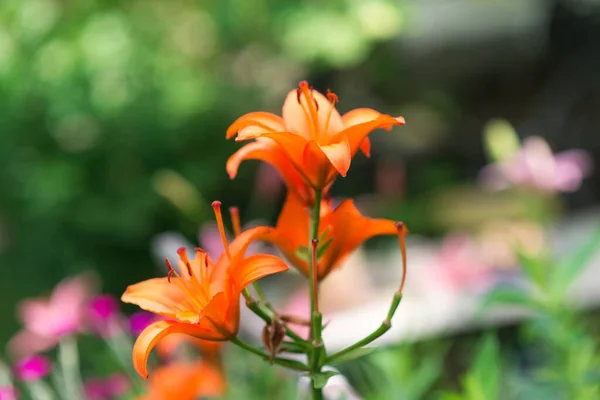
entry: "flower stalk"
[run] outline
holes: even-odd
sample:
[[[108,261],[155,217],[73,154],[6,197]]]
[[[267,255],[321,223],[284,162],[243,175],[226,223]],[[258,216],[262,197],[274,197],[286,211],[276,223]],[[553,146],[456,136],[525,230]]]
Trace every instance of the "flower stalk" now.
[[[324,348],[322,341],[322,316],[319,310],[318,293],[318,261],[317,252],[319,232],[320,215],[322,190],[315,190],[315,200],[312,213],[310,217],[312,226],[310,239],[308,248],[312,249],[309,267],[311,314],[311,331],[312,350],[309,356],[309,362],[311,369],[312,377],[311,381],[312,387],[313,399],[322,399],[322,389],[318,387],[314,376],[319,373],[321,369],[321,353]]]

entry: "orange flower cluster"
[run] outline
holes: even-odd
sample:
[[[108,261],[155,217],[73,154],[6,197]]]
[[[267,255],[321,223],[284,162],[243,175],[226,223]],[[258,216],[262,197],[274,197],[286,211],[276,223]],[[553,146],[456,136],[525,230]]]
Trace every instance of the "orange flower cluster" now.
[[[354,249],[373,236],[398,234],[404,255],[404,236],[408,233],[403,225],[390,220],[366,218],[358,211],[351,200],[345,200],[335,208],[327,192],[338,175],[346,176],[353,158],[360,150],[368,157],[370,153],[369,133],[378,128],[390,129],[393,125],[404,125],[404,119],[364,108],[354,110],[342,115],[335,108],[339,98],[329,91],[324,95],[312,89],[307,82],[301,82],[298,88],[289,92],[283,106],[282,117],[266,112],[253,112],[240,117],[227,130],[226,137],[241,141],[251,140],[230,157],[225,167],[231,178],[235,177],[241,162],[248,159],[258,159],[270,164],[278,170],[289,190],[275,228],[260,226],[239,233],[238,213],[231,214],[236,237],[231,243],[227,242],[219,202],[212,203],[226,252],[215,262],[201,249],[197,248],[194,258],[189,258],[185,248],[178,249],[179,261],[175,268],[167,258],[168,277],[150,279],[128,287],[121,299],[165,318],[145,328],[135,343],[133,354],[134,367],[143,378],[148,376],[146,364],[151,351],[161,339],[176,333],[189,335],[207,341],[228,341],[237,337],[240,315],[240,296],[247,286],[260,278],[289,269],[284,261],[275,256],[262,254],[246,257],[245,252],[251,242],[257,240],[271,242],[279,248],[291,264],[308,277],[311,264],[315,267],[314,281],[322,280],[344,260]],[[175,397],[186,398],[220,391],[225,378],[215,377],[212,385],[202,385],[198,377],[212,374],[209,362],[161,367],[151,379],[149,398],[175,398],[172,390],[185,390]],[[311,220],[311,208],[320,206],[318,221]],[[162,375],[177,376],[177,379],[162,379]]]

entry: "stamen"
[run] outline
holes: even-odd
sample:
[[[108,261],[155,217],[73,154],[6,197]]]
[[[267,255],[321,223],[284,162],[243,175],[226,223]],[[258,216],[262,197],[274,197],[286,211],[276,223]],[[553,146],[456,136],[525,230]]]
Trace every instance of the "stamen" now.
[[[327,97],[330,102],[331,106],[328,112],[327,116],[324,130],[324,134],[327,135],[331,117],[332,113],[335,108],[335,105],[339,100],[336,94],[330,91],[332,90],[328,89],[327,90]]]
[[[334,105],[339,102],[339,100],[338,96],[329,89],[327,89],[327,93],[326,96],[333,106]]]
[[[184,247],[180,247],[177,251],[180,257],[187,269],[190,278],[194,277],[193,276],[191,265],[187,256],[186,250]]]
[[[318,290],[318,264],[317,260],[318,246],[319,240],[314,238],[311,242],[311,260],[313,269],[312,280],[313,289],[315,304],[315,312],[317,313],[319,312],[318,297],[319,297],[317,292]]]
[[[195,297],[193,288],[190,288],[186,282],[177,272],[173,267],[169,259],[166,257],[166,263],[169,270],[167,278],[169,283],[173,283],[181,290],[194,306],[198,309],[202,309],[202,304],[196,295]],[[172,281],[171,280],[173,275],[179,279]]]
[[[227,256],[231,261],[231,255],[224,228],[224,225],[221,210],[221,201],[214,201],[212,204],[213,211],[214,210],[217,221],[219,231],[221,238]]]
[[[403,269],[403,273],[401,283],[398,292],[399,295],[402,295],[404,285],[406,280],[407,270],[407,261],[405,241],[405,237],[410,233],[403,222],[397,222],[395,225],[397,229],[397,234],[400,242],[400,246],[402,255]]]
[[[194,250],[202,256],[204,260],[201,264],[200,269],[199,267],[200,273],[200,281],[204,283],[207,279],[206,275],[204,270],[208,267],[208,265],[206,261],[206,252],[202,249],[198,247],[195,247]],[[202,265],[203,263],[204,265],[204,269]]]
[[[319,136],[318,104],[312,95],[312,89],[309,85],[307,81],[303,81],[299,83],[299,88],[297,91],[297,96],[298,102],[303,110],[306,119],[312,135],[317,140]],[[304,94],[306,101],[306,107],[301,101],[301,94]]]
[[[174,273],[176,274],[175,270],[174,270],[172,265],[169,259],[165,257],[165,261],[168,268],[168,274],[167,279],[168,277],[168,282],[171,283],[171,278]]]
[[[240,216],[239,212],[239,208],[235,207],[229,207],[229,210],[231,218],[235,237],[239,236],[241,232]]]

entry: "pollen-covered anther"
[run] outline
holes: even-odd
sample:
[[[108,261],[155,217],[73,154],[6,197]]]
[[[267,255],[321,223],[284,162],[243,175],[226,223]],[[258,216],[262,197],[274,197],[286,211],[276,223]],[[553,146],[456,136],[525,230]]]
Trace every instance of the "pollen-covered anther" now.
[[[331,104],[334,105],[339,102],[339,100],[338,96],[329,89],[327,89],[327,93],[326,95]]]

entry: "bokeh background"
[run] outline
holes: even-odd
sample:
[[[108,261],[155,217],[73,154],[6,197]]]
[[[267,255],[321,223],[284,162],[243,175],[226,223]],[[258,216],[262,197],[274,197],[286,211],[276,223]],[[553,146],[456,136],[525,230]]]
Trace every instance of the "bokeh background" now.
[[[484,194],[476,185],[480,169],[489,162],[482,135],[489,120],[502,117],[511,123],[520,137],[541,136],[557,151],[581,147],[597,160],[600,149],[600,2],[593,0],[419,0],[332,0],[328,1],[254,0],[185,1],[181,0],[3,0],[0,6],[0,332],[0,343],[5,343],[18,327],[15,311],[17,300],[47,292],[63,277],[91,268],[101,276],[104,291],[119,295],[127,285],[156,274],[156,264],[151,247],[157,233],[176,230],[195,243],[200,225],[214,218],[209,203],[215,199],[240,207],[244,222],[259,218],[273,223],[283,199],[283,188],[272,171],[256,162],[244,163],[236,180],[230,182],[223,163],[240,145],[224,139],[226,129],[239,115],[256,110],[279,112],[285,94],[306,78],[320,91],[330,88],[340,97],[339,109],[344,112],[360,106],[407,118],[406,127],[373,134],[372,158],[355,158],[348,179],[338,179],[331,192],[337,197],[355,197],[366,214],[405,221],[415,235],[436,239],[453,230],[474,231],[486,221],[513,212],[511,200]],[[561,196],[552,211],[557,217],[597,207],[600,194],[600,174],[592,174],[578,191]]]

